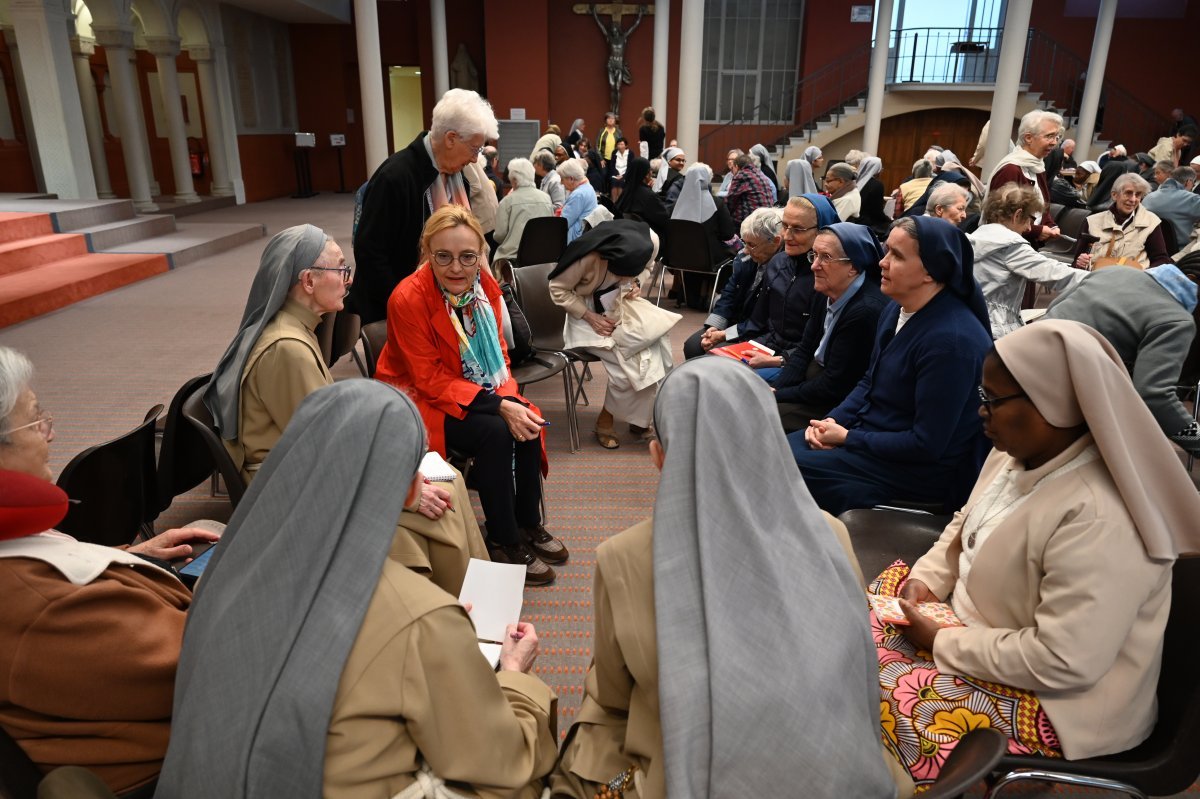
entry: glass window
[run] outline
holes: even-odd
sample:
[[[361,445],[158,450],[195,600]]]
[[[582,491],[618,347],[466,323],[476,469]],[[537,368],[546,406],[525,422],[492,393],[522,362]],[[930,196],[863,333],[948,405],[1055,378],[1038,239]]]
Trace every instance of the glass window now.
[[[785,124],[792,122],[795,106],[795,89],[798,81],[799,47],[804,0],[707,0],[705,11],[701,100],[701,121],[707,123],[724,123],[739,121]]]

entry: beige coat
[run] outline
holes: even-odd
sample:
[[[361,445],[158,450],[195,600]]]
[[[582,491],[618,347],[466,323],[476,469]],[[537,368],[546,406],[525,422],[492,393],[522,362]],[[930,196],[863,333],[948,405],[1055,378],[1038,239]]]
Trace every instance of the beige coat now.
[[[939,630],[932,650],[938,668],[945,673],[970,676],[1035,692],[1056,730],[1065,755],[1072,760],[1127,750],[1146,738],[1156,719],[1156,686],[1170,601],[1171,563],[1151,561],[1102,459],[1098,459],[1045,483],[996,527],[980,548],[971,568],[968,594],[987,625]],[[965,515],[1003,468],[1019,467],[1012,458],[993,450],[965,507],[957,514],[932,549],[915,564],[910,577],[926,583],[935,595],[945,600],[955,585],[962,545],[960,535]],[[1036,481],[1077,456],[1092,440],[1087,435],[1050,462],[1017,478],[1018,489],[1028,492]]]
[[[318,315],[289,298],[264,329],[247,359],[242,375],[239,408],[239,438],[223,442],[247,482],[251,481],[260,466],[281,436],[296,409],[305,397],[318,388],[332,384],[333,380],[325,364],[314,332],[321,319]]]
[[[653,566],[653,521],[648,519],[602,543],[597,550],[593,604],[595,623],[592,664],[585,679],[585,695],[575,724],[568,735],[559,762],[550,778],[551,794],[591,799],[599,788],[635,763],[638,768],[636,789],[625,793],[631,799],[661,799],[666,796],[659,702]],[[826,513],[825,519],[838,537],[861,584],[862,576],[844,524]],[[903,798],[912,794],[912,781],[894,759],[884,754]]]
[[[472,211],[485,233],[490,233],[496,229],[497,210],[499,201],[496,194],[495,186],[488,178],[483,168],[475,162],[470,162],[463,168],[463,174],[469,184],[469,201]]]
[[[1092,215],[1087,218],[1088,232],[1100,240],[1092,247],[1092,258],[1112,257],[1117,258],[1124,257],[1134,259],[1144,268],[1148,267],[1150,262],[1145,247],[1147,239],[1161,223],[1161,219],[1156,215],[1139,204],[1134,214],[1134,220],[1124,230],[1116,220],[1111,210]]]
[[[456,597],[460,592],[470,558],[491,560],[478,525],[464,479],[457,472],[454,482],[439,484],[450,491],[453,512],[447,511],[436,521],[415,512],[406,510],[402,513],[398,529],[405,534],[394,537],[389,558],[429,577],[432,582],[451,595]]]
[[[340,677],[329,729],[325,758],[323,796],[327,799],[387,799],[412,784],[422,761],[463,796],[535,798],[540,791],[540,781],[552,768],[556,753],[556,698],[548,687],[532,674],[493,671],[480,653],[470,621],[453,596],[389,558]]]

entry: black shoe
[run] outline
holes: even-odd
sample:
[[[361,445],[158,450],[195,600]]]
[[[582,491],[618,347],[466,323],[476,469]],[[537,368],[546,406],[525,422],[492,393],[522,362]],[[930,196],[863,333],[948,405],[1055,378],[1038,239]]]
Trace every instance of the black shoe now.
[[[497,556],[494,560],[507,563],[524,565],[526,569],[525,585],[540,586],[552,584],[556,578],[554,570],[525,545],[519,545],[515,547],[499,545],[494,551]]]
[[[544,527],[540,524],[533,528],[520,528],[528,546],[540,559],[549,563],[563,563],[569,559],[569,552],[561,541],[546,531]]]

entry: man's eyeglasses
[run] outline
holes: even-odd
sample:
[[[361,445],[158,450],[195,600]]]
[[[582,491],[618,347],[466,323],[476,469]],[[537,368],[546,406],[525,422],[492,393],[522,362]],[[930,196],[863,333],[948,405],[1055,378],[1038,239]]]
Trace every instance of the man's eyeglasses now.
[[[781,227],[781,231],[784,236],[793,235],[800,235],[809,231],[817,230],[818,226],[815,225],[810,227],[793,226],[785,224]]]
[[[1008,395],[996,397],[991,397],[981,385],[977,389],[981,404],[989,415],[991,414],[996,405],[1006,401],[1019,398],[1023,398],[1027,396],[1024,392],[1020,392]]]
[[[817,253],[814,251],[810,251],[807,255],[807,259],[810,264],[821,263],[829,263],[845,261],[850,263],[851,259],[847,257],[836,258],[824,253]]]
[[[313,271],[321,271],[340,272],[343,282],[349,282],[353,273],[353,269],[350,265],[345,265],[340,267],[310,267],[309,269]]]
[[[49,440],[53,430],[53,417],[47,412],[43,411],[35,421],[9,429],[4,435],[7,435],[22,430],[35,427],[45,440]]]
[[[478,147],[474,147],[469,144],[466,137],[456,131],[455,132],[456,135],[467,149],[472,152],[474,158],[478,158],[486,146],[486,142]]]
[[[456,259],[464,268],[470,268],[476,266],[480,257],[478,253],[468,251],[461,253],[456,257],[454,254],[447,251],[435,251],[432,256],[433,262],[442,267],[449,267]]]

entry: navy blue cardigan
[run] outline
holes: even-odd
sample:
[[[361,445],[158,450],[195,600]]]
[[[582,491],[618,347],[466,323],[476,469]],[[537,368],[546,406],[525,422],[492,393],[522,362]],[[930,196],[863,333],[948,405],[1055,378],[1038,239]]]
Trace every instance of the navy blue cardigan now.
[[[808,317],[813,293],[814,280],[806,255],[792,258],[783,249],[767,263],[760,293],[748,319],[738,325],[738,341],[754,340],[779,352],[787,350],[800,343]]]
[[[992,346],[991,337],[964,302],[945,289],[909,319],[899,333],[894,333],[901,307],[893,302],[882,311],[869,369],[851,394],[829,415],[849,430],[844,446],[847,451],[868,454],[885,461],[939,465],[949,470],[962,468],[971,472],[962,476],[967,490],[977,476],[987,450],[983,443],[977,388],[980,383],[984,358]],[[948,494],[958,494],[964,484],[959,480],[958,490],[948,489]]]

